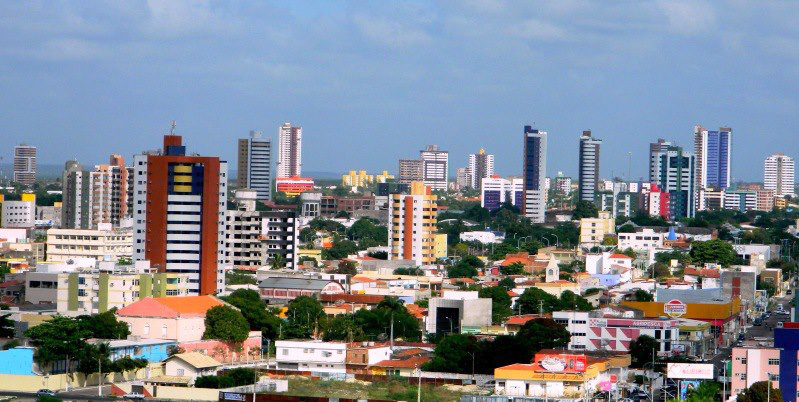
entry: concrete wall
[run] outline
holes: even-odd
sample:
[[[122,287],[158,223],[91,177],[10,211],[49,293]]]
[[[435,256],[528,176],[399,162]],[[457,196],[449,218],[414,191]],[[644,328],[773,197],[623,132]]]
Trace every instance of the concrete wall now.
[[[86,376],[80,373],[76,373],[69,376],[63,374],[43,376],[0,375],[0,391],[35,392],[40,389],[45,388],[57,391],[66,390],[68,383],[71,388],[92,386],[97,385],[100,377],[97,373]],[[140,380],[153,377],[163,375],[163,371],[160,364],[156,364],[133,372],[122,373],[104,374],[103,384],[109,384],[113,382],[124,382],[136,380]]]

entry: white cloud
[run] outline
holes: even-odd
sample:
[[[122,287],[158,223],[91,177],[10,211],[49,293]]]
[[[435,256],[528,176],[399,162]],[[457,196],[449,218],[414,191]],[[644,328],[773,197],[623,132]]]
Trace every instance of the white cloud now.
[[[389,20],[383,17],[369,16],[361,14],[356,14],[352,19],[353,23],[365,37],[383,46],[396,47],[408,47],[424,45],[432,41],[431,36],[420,28],[410,26],[401,22]]]
[[[705,2],[697,1],[669,0],[660,0],[656,3],[668,20],[670,30],[676,33],[689,35],[706,31],[714,27],[716,22],[716,14],[713,8]]]
[[[515,26],[515,28],[511,28],[513,34],[527,40],[549,40],[564,39],[566,36],[566,32],[562,29],[552,23],[535,19],[528,19]]]

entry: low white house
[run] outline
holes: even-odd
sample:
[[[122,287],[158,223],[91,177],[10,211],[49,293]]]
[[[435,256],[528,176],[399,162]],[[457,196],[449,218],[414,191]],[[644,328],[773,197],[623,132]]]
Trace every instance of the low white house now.
[[[475,241],[479,242],[483,244],[500,243],[504,241],[505,237],[505,233],[501,232],[493,231],[470,231],[468,232],[462,232],[459,237],[461,241],[467,242],[471,241]]]
[[[196,352],[182,353],[176,354],[168,358],[165,362],[164,372],[166,376],[175,377],[183,377],[189,379],[189,385],[193,385],[196,378],[202,376],[215,375],[221,363],[209,356]]]
[[[290,370],[342,374],[346,373],[347,344],[343,342],[325,342],[317,340],[310,340],[306,341],[296,340],[287,340],[283,341],[275,341],[277,368],[280,370]]]

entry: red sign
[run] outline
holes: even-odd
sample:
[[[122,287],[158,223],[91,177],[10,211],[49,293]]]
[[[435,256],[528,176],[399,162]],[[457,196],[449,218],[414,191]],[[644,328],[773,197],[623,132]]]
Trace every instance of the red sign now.
[[[536,354],[534,362],[537,371],[542,371],[556,373],[582,373],[586,371],[587,363],[587,358],[583,355],[559,354]]]
[[[687,305],[679,300],[674,299],[664,304],[664,313],[673,318],[677,318],[687,313]]]

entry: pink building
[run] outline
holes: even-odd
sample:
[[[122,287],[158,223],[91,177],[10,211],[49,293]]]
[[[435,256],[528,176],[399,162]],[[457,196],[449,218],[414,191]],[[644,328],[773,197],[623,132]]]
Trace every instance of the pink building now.
[[[775,348],[732,348],[732,361],[731,365],[732,369],[731,377],[731,387],[729,391],[731,396],[736,395],[753,384],[760,381],[766,381],[769,375],[771,378],[771,383],[774,388],[779,388],[780,350]]]
[[[175,340],[179,346],[187,352],[194,351],[208,355],[221,362],[242,361],[260,359],[261,350],[261,331],[250,331],[248,338],[241,344],[234,345],[219,341],[202,339],[205,328],[204,322],[207,311],[213,307],[227,305],[215,296],[197,296],[146,298],[124,307],[116,312],[118,320],[128,323],[131,335],[144,339]]]

